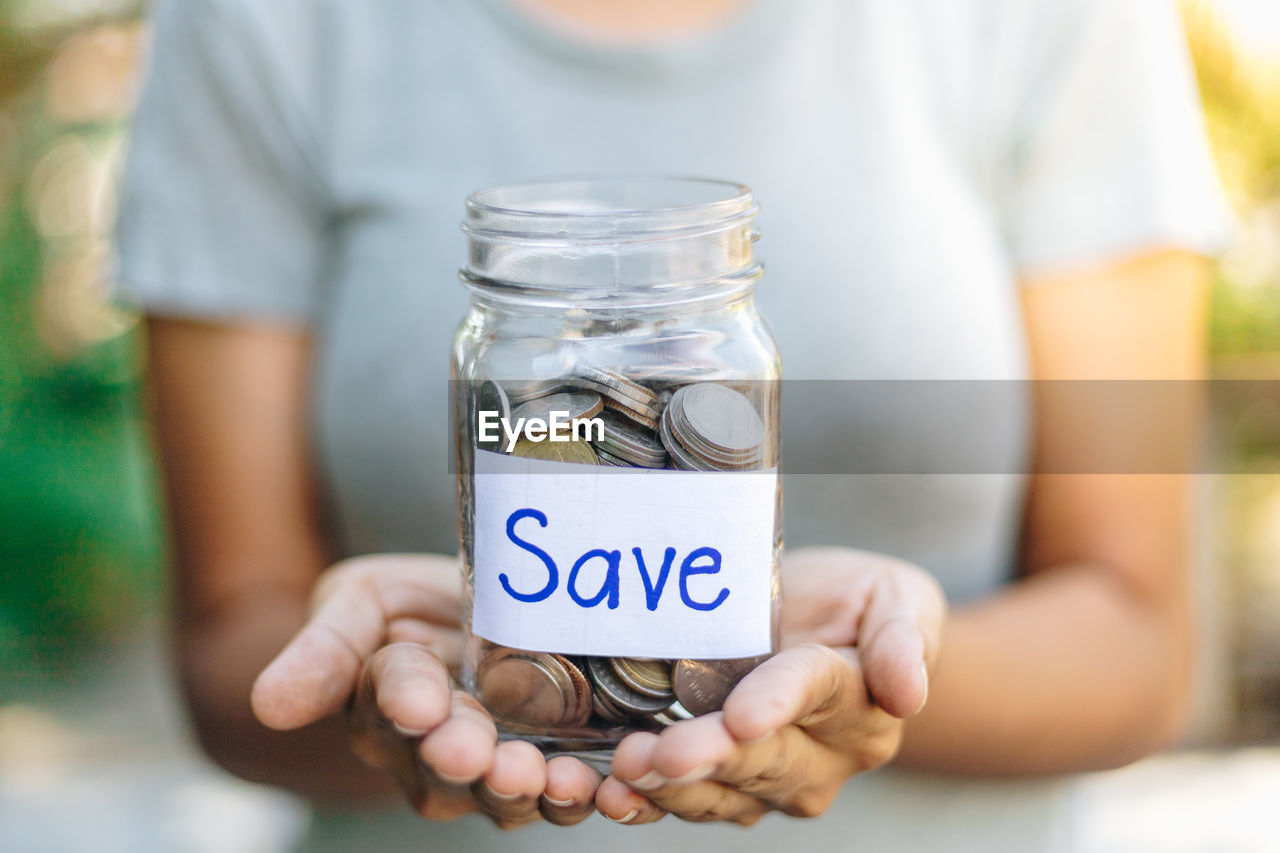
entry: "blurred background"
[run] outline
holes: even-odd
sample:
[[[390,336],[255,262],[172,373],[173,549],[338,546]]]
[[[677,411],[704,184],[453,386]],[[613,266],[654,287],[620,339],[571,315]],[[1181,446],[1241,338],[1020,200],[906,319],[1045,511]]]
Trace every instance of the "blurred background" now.
[[[288,796],[233,780],[204,763],[190,743],[166,666],[163,526],[141,412],[142,346],[137,319],[107,304],[114,189],[148,39],[139,4],[130,0],[0,0],[0,850],[96,850],[269,851],[290,849],[308,820],[305,806]],[[1214,413],[1213,475],[1204,477],[1202,578],[1206,665],[1195,728],[1182,749],[1091,780],[1079,796],[1079,850],[1280,850],[1280,541],[1280,401],[1263,401],[1247,412]],[[1280,379],[1280,3],[1275,0],[1190,0],[1183,4],[1218,163],[1241,223],[1233,244],[1218,265],[1213,289],[1211,338],[1214,376],[1226,379]]]

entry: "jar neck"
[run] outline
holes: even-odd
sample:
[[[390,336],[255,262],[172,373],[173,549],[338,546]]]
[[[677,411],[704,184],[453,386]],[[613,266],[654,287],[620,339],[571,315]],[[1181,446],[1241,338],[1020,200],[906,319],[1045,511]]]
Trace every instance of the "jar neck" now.
[[[611,315],[643,316],[683,314],[693,316],[703,312],[754,308],[755,286],[762,274],[762,268],[757,264],[749,274],[706,282],[683,282],[662,290],[653,289],[638,293],[594,293],[577,290],[532,289],[475,278],[463,273],[463,283],[470,289],[472,306],[485,311],[500,311],[507,315],[523,314],[531,316],[575,314],[592,320]]]
[[[601,310],[655,306],[673,307],[748,297],[762,271],[753,254],[757,206],[750,190],[741,185],[697,179],[640,178],[569,181],[515,185],[480,191],[469,198],[463,230],[468,240],[468,264],[461,272],[463,283],[484,300]]]

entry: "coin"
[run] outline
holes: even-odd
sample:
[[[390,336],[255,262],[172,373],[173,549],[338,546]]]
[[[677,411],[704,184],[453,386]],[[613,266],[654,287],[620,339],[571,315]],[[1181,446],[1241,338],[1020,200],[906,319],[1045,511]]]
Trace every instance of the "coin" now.
[[[552,653],[551,658],[564,669],[573,687],[573,701],[569,703],[561,722],[561,726],[572,727],[585,725],[593,710],[593,692],[589,678],[572,658]]]
[[[639,692],[658,698],[665,698],[670,702],[674,697],[672,686],[672,666],[670,662],[662,660],[635,658],[612,658],[610,662],[619,678],[629,687]]]
[[[654,435],[611,411],[607,411],[599,416],[604,430],[596,446],[603,448],[616,457],[640,466],[657,468],[664,467],[667,455],[666,449]]]
[[[629,398],[651,407],[657,407],[659,402],[658,397],[653,391],[629,379],[623,375],[606,369],[584,366],[579,368],[580,377],[606,386],[615,389]]]
[[[656,396],[651,396],[643,400],[632,397],[624,390],[587,377],[574,377],[572,381],[576,387],[586,388],[596,392],[613,401],[618,405],[642,416],[656,421],[661,414]]]
[[[588,659],[588,669],[593,683],[601,695],[619,709],[636,714],[651,714],[665,709],[671,702],[670,698],[658,698],[641,693],[626,686],[617,676],[607,658],[592,657]]]
[[[710,383],[700,383],[681,388],[674,396],[671,404],[680,418],[672,423],[680,439],[688,439],[701,449],[706,448],[711,454],[734,458],[758,455],[765,436],[763,422],[748,398],[742,394],[722,385]]]
[[[659,435],[664,446],[667,450],[676,468],[687,470],[702,470],[707,471],[716,470],[712,464],[699,460],[687,451],[674,436],[671,429],[672,406],[668,406],[662,416]]]
[[[576,708],[577,701],[572,683],[561,665],[549,655],[503,648],[488,655],[478,666],[475,683],[477,695],[496,717],[535,728],[559,727],[568,713]]]
[[[614,722],[620,722],[626,720],[629,715],[625,712],[614,705],[597,689],[592,695],[593,708],[596,714],[607,721]]]
[[[511,452],[515,456],[549,461],[591,465],[600,464],[597,456],[588,443],[581,441],[564,441],[554,442],[550,441],[534,442],[527,439],[520,439]]]
[[[518,406],[512,414],[512,421],[517,424],[523,418],[526,422],[534,417],[547,422],[551,421],[551,413],[555,412],[570,420],[593,417],[601,412],[604,404],[598,394],[579,392],[564,392],[541,397]]]
[[[698,716],[720,710],[731,691],[738,682],[769,656],[751,658],[718,660],[700,660],[684,659],[677,661],[673,669],[672,680],[675,694],[681,705],[694,715]]]
[[[476,392],[476,412],[496,412],[499,418],[509,419],[511,414],[511,405],[507,395],[500,384],[490,379],[482,382]],[[503,445],[500,430],[498,436],[490,441],[477,441],[477,446],[482,449],[501,452]]]
[[[616,412],[643,426],[656,431],[658,427],[658,422],[656,418],[652,418],[632,410],[621,404],[609,397],[605,397],[604,402],[605,408]]]
[[[562,391],[569,387],[563,377],[548,378],[514,381],[506,382],[506,390],[512,405],[518,405]]]
[[[638,466],[619,458],[615,457],[605,450],[599,447],[595,447],[595,452],[599,460],[604,464],[609,466],[625,468],[637,468]]]

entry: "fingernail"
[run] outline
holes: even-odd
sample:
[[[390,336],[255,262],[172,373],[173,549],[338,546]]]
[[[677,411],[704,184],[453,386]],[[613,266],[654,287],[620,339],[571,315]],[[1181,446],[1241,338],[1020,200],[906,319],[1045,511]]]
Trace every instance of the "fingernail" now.
[[[427,730],[412,729],[393,722],[393,727],[396,732],[402,736],[412,738],[422,737],[427,734]]]
[[[628,823],[638,815],[640,809],[634,808],[621,818],[617,819],[610,817],[608,818],[615,823],[624,824]]]
[[[631,788],[648,791],[658,788],[667,783],[666,779],[655,771],[651,770],[639,778],[628,783]]]
[[[572,798],[564,800],[558,800],[550,797],[544,794],[544,799],[550,804],[560,807],[568,807],[574,805],[574,801]]]
[[[697,767],[679,777],[669,779],[652,770],[641,777],[627,784],[634,789],[645,791],[650,791],[669,784],[687,784],[703,780],[710,776],[715,771],[715,764],[705,764]]]
[[[921,674],[924,685],[924,694],[919,705],[915,713],[918,714],[923,710],[927,702],[929,686],[929,678],[926,662],[921,662]]]
[[[489,787],[489,794],[495,799],[505,802],[513,802],[522,799],[525,795],[521,793],[505,794],[497,791]]]

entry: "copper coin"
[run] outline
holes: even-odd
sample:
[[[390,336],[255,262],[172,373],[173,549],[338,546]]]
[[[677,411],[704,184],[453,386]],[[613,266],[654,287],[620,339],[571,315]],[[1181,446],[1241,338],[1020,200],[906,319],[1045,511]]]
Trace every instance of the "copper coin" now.
[[[751,658],[720,660],[699,660],[683,659],[676,662],[673,671],[674,692],[681,705],[694,715],[698,716],[720,710],[728,696],[738,682],[769,656],[761,656]]]
[[[563,667],[549,655],[503,648],[489,655],[479,665],[475,678],[477,695],[495,717],[535,728],[551,728],[559,725],[576,703],[575,689]]]
[[[576,727],[586,724],[593,710],[593,692],[590,680],[574,660],[558,654],[554,654],[549,656],[563,668],[573,687],[573,699],[560,723],[561,726]]]

